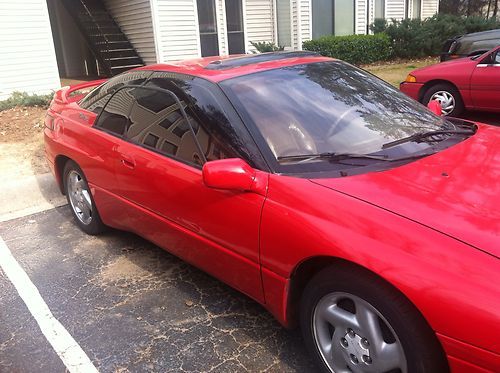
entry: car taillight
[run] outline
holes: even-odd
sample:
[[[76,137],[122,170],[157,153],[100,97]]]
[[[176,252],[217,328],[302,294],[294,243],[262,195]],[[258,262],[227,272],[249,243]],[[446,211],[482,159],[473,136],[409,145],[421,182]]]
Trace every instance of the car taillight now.
[[[47,114],[45,118],[45,127],[51,130],[54,130],[54,120],[55,118],[48,114]]]

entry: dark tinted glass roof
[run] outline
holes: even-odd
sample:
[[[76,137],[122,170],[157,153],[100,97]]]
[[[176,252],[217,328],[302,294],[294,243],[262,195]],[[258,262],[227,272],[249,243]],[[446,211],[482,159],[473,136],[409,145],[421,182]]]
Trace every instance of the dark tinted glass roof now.
[[[205,66],[205,69],[212,70],[225,70],[234,68],[258,63],[265,62],[280,60],[291,58],[296,58],[312,56],[319,56],[319,54],[315,52],[301,51],[293,51],[291,52],[274,52],[257,54],[214,61]]]

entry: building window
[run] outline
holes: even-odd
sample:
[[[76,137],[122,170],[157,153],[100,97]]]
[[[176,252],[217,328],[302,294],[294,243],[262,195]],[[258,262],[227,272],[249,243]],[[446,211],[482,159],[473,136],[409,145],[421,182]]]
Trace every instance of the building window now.
[[[201,53],[202,57],[219,55],[218,38],[215,5],[215,0],[197,0],[198,19],[199,25],[200,39]]]
[[[315,39],[325,35],[337,35],[337,36],[354,34],[355,18],[355,0],[312,0],[312,33],[313,39]]]
[[[284,47],[292,47],[291,34],[291,17],[290,0],[276,0],[277,8],[277,21],[278,41],[278,45]]]
[[[244,31],[243,26],[243,19],[242,0],[225,0],[225,4],[227,25],[228,49],[229,54],[241,54],[245,53]]]

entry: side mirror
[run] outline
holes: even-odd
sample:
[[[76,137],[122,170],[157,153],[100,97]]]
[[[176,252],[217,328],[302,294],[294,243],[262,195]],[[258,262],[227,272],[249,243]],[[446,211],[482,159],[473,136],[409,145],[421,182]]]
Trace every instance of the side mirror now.
[[[434,113],[439,116],[443,115],[442,114],[442,109],[441,104],[439,101],[435,100],[431,100],[427,105],[428,109],[429,109]]]
[[[202,173],[203,181],[206,187],[227,190],[249,191],[254,189],[255,180],[258,172],[255,170],[244,161],[238,158],[231,158],[229,159],[225,159],[206,162],[203,166]]]

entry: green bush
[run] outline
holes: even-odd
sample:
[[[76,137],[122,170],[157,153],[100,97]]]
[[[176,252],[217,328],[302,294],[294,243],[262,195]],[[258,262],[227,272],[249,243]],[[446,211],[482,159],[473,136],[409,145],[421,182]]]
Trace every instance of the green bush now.
[[[258,52],[263,53],[267,52],[282,51],[284,50],[284,47],[278,46],[271,42],[250,42],[252,46],[254,46]]]
[[[12,93],[8,99],[0,101],[0,111],[6,110],[14,107],[21,106],[31,106],[48,107],[53,97],[53,94],[41,95],[35,95],[37,94],[30,95],[25,92],[16,92],[18,91]]]
[[[321,55],[336,58],[355,64],[364,64],[389,59],[391,55],[391,43],[389,38],[384,33],[373,35],[360,35],[338,36],[324,36],[315,40],[310,40],[303,43],[303,50],[319,52]]]
[[[394,57],[407,58],[431,56],[440,54],[444,42],[448,39],[452,37],[469,33],[493,29],[500,28],[500,22],[491,19],[487,20],[480,17],[470,17],[466,18],[449,15],[436,15],[425,20],[411,19],[406,19],[399,21],[393,19],[384,26],[381,22],[376,22],[371,25],[371,31],[378,33],[378,32],[387,34],[390,39],[392,44]]]
[[[387,27],[387,20],[383,18],[378,18],[374,20],[373,24],[370,25],[370,29],[374,34],[378,34],[379,33],[384,32]]]

